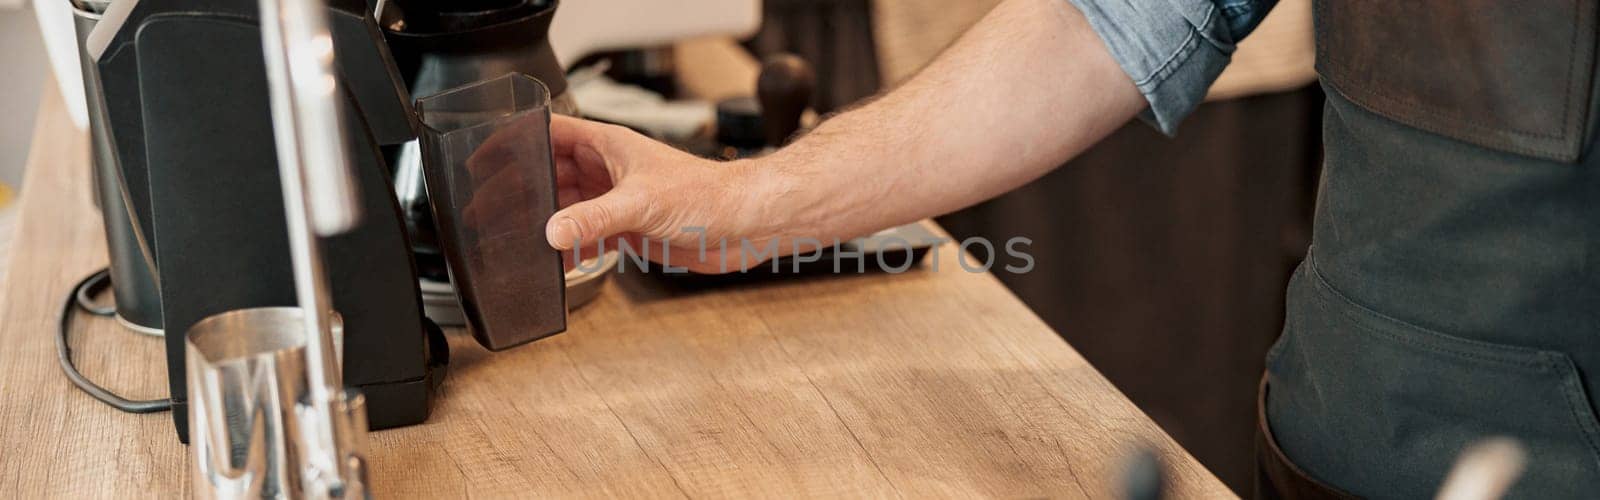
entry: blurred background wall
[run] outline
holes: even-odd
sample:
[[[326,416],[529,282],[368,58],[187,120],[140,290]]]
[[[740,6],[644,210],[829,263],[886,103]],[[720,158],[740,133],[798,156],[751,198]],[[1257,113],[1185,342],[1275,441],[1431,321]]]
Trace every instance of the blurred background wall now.
[[[32,137],[32,127],[40,91],[48,77],[47,61],[33,13],[25,9],[20,0],[0,0],[0,69],[0,107],[0,181],[15,188],[20,183],[23,164],[26,160],[27,150]]]
[[[16,191],[21,184],[41,88],[50,82],[47,58],[33,13],[25,8],[22,0],[0,0],[0,264],[9,261],[12,229],[16,216]],[[0,280],[4,277],[4,267],[0,267]]]

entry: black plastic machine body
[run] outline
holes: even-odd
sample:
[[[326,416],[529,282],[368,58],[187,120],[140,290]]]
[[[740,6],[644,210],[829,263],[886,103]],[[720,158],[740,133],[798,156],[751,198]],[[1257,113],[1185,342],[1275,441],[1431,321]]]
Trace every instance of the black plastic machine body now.
[[[256,0],[124,0],[113,4],[87,43],[103,88],[102,106],[134,226],[158,276],[174,419],[180,439],[187,441],[184,331],[205,317],[234,309],[296,305],[263,57]],[[368,5],[360,0],[328,0],[330,23],[346,111],[346,134],[365,216],[356,230],[322,241],[335,309],[341,314],[344,381],[366,393],[371,427],[382,428],[418,423],[427,418],[434,389],[443,377],[448,350],[439,329],[423,316],[416,269],[381,147],[413,140],[417,129],[406,90]]]

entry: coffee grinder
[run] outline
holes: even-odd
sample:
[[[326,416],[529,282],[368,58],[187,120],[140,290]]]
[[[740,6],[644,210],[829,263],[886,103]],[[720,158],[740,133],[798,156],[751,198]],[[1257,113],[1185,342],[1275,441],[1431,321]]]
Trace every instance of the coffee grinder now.
[[[96,101],[115,168],[110,169],[127,199],[127,214],[159,289],[173,413],[180,439],[188,438],[183,333],[205,318],[241,309],[291,306],[296,303],[264,61],[256,0],[115,0],[84,43],[102,90]],[[393,149],[418,139],[470,130],[474,138],[502,133],[549,133],[537,126],[538,114],[519,124],[482,120],[504,106],[530,106],[527,102],[506,103],[459,98],[440,101],[433,115],[478,117],[479,121],[424,127],[370,5],[360,0],[328,0],[326,9],[344,122],[342,130],[363,219],[348,232],[320,238],[333,308],[340,313],[343,382],[363,392],[371,427],[378,429],[424,421],[449,357],[442,332],[424,314],[415,255],[383,147]],[[514,252],[491,269],[458,267],[447,250],[469,248],[483,236],[478,227],[462,223],[444,237],[450,276],[481,295],[460,297],[478,339],[492,350],[509,347],[565,330],[565,308],[560,257],[539,239],[493,252]],[[547,145],[540,158],[534,149],[517,164],[527,172],[520,209],[529,220],[549,217],[555,210],[553,171]],[[423,168],[458,169],[458,157],[443,150],[472,144],[445,140],[433,152],[422,148]],[[453,191],[442,199],[469,201],[480,184],[429,186]],[[458,218],[459,205],[435,206],[429,212],[437,218]],[[515,283],[515,288],[497,289],[499,283]]]

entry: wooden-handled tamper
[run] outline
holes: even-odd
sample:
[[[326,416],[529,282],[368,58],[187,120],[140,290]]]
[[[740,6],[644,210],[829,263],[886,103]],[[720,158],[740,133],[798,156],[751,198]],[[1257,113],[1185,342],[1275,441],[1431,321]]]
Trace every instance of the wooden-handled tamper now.
[[[781,147],[800,127],[802,115],[809,108],[816,82],[815,72],[804,59],[792,54],[780,54],[770,58],[763,64],[757,82],[757,93],[761,109],[763,129],[767,145],[773,147]]]

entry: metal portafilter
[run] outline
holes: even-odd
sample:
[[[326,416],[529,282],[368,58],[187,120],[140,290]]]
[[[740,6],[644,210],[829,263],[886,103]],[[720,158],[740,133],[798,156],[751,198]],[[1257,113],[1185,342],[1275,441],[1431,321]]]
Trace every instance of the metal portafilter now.
[[[190,407],[190,435],[196,496],[231,498],[247,496],[333,498],[368,498],[364,452],[367,428],[363,398],[341,384],[339,328],[318,246],[318,237],[336,235],[352,228],[359,217],[354,181],[343,137],[332,39],[323,0],[260,0],[261,31],[298,308],[254,308],[225,312],[202,320],[186,332],[189,391],[194,399]]]

